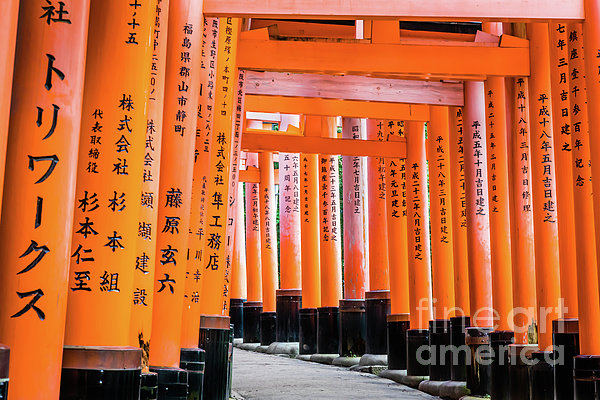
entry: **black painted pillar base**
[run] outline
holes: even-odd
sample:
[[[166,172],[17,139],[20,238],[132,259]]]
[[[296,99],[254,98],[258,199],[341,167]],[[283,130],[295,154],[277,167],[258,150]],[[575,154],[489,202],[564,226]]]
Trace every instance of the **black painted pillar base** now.
[[[234,334],[233,332],[234,328],[230,323],[229,341],[228,352],[228,369],[227,390],[229,398],[231,398],[232,389],[233,367],[233,352]]]
[[[143,372],[141,375],[141,381],[140,400],[158,400],[158,374],[153,372]]]
[[[209,400],[229,400],[229,395],[227,389],[228,383],[229,367],[230,321],[229,317],[223,316],[201,315],[200,320],[199,343],[198,347],[205,351],[205,368],[203,390],[203,398]]]
[[[466,329],[465,342],[470,349],[470,359],[467,366],[467,387],[473,395],[485,396],[490,394],[490,365],[484,361],[488,357],[489,349],[489,334],[493,328],[481,327],[469,327]]]
[[[600,396],[600,356],[596,355],[579,355],[574,358],[574,394],[575,392],[574,400],[579,400],[598,399]]]
[[[299,310],[299,354],[313,354],[317,353],[317,308],[305,308]]]
[[[229,314],[231,319],[231,322],[234,326],[234,338],[243,338],[243,323],[244,305],[245,299],[230,299],[230,310]]]
[[[157,398],[160,400],[186,400],[188,392],[188,371],[178,368],[150,367],[150,371],[155,372],[158,376],[158,394]]]
[[[365,293],[366,325],[366,354],[387,354],[387,316],[391,311],[390,290],[380,290],[378,291],[369,291]]]
[[[141,382],[142,350],[135,347],[102,347],[80,346],[65,346],[63,350],[63,358],[60,396],[60,400],[97,400],[112,399],[135,400],[139,399]]]
[[[429,321],[429,342],[431,358],[431,362],[429,366],[429,379],[432,381],[447,381],[451,379],[452,352],[449,352],[451,343],[450,326],[450,320],[444,319],[435,320]]]
[[[317,353],[322,354],[338,354],[339,348],[340,333],[339,332],[339,307],[319,307],[317,310]]]
[[[339,301],[340,337],[339,348],[338,353],[343,357],[359,357],[365,354],[366,323],[365,314],[365,300],[359,299],[344,299]]]
[[[553,353],[546,351],[533,352],[534,365],[530,366],[531,392],[531,400],[554,400],[554,390]]]
[[[205,364],[205,351],[199,348],[182,348],[180,354],[180,368],[186,370],[188,373],[188,393],[187,400],[202,400]]]
[[[494,331],[489,333],[492,362],[490,372],[490,394],[493,399],[498,400],[510,400],[509,385],[506,383],[509,382],[509,367],[508,346],[514,343],[514,331]]]
[[[509,346],[509,396],[510,400],[531,400],[531,393],[529,374],[529,368],[533,362],[533,353],[538,351],[538,346],[535,344],[513,344]]]
[[[407,370],[407,331],[410,329],[409,314],[391,314],[387,316],[388,357],[388,369],[393,370]]]
[[[9,371],[10,349],[6,346],[0,344],[0,400],[6,400],[8,395]]]
[[[270,345],[272,343],[276,342],[276,312],[262,312],[260,316],[260,341],[261,345],[266,346]]]
[[[407,358],[406,362],[407,366],[407,376],[428,376],[429,372],[429,362],[430,358],[429,343],[429,329],[411,329],[407,331],[407,340],[406,338],[407,346]]]
[[[260,316],[262,312],[262,302],[252,302],[246,301],[243,306],[243,343],[260,343]]]
[[[580,354],[578,319],[560,319],[553,321],[552,325],[553,333],[553,343],[555,356],[554,375],[554,384],[555,400],[572,400],[574,391],[573,380],[573,361],[574,357]]]
[[[299,289],[280,289],[276,291],[276,342],[299,342],[299,329],[298,314],[301,307],[302,299],[302,291]]]
[[[454,381],[466,382],[467,378],[467,362],[468,348],[466,345],[465,340],[466,328],[470,326],[470,317],[466,316],[450,317],[450,327],[451,345],[456,355],[452,357],[451,374],[451,380]]]

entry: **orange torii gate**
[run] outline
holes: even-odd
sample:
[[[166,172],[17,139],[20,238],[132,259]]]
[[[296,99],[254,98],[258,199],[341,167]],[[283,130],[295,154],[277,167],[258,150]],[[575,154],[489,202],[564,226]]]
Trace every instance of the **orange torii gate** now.
[[[391,297],[388,331],[404,337],[388,350],[390,369],[407,364],[409,375],[429,375],[431,379],[467,380],[471,392],[501,398],[527,392],[581,400],[599,396],[593,377],[600,373],[600,350],[594,339],[600,319],[597,248],[598,202],[593,190],[599,142],[594,134],[600,126],[598,68],[600,9],[597,0],[508,0],[502,4],[479,0],[448,2],[407,0],[403,3],[349,0],[319,4],[310,1],[204,0],[204,4],[186,0],[137,0],[128,3],[91,1],[85,91],[83,73],[88,3],[48,0],[42,6],[21,5],[9,124],[1,230],[5,260],[0,275],[8,288],[0,297],[0,340],[13,348],[11,397],[36,397],[38,388],[25,385],[26,347],[43,333],[50,349],[39,358],[49,372],[43,378],[53,397],[58,396],[63,336],[65,340],[62,393],[91,391],[91,385],[74,385],[73,369],[94,377],[124,358],[133,383],[126,398],[136,397],[144,350],[150,341],[151,365],[174,368],[176,382],[159,381],[158,389],[190,387],[180,369],[207,351],[205,397],[227,399],[231,297],[245,297],[240,287],[231,286],[235,231],[243,227],[237,177],[260,182],[254,221],[263,228],[248,236],[254,263],[248,269],[248,311],[262,312],[261,343],[275,342],[277,297],[303,295],[303,307],[299,312],[300,353],[340,352],[337,315],[364,296],[383,305]],[[331,152],[352,159],[386,160],[377,177],[389,192],[369,200],[372,224],[346,223],[342,232],[341,206],[353,207],[339,198],[338,159]],[[151,304],[142,280],[136,280],[135,258],[140,256],[138,241],[154,224],[137,199],[150,166],[145,155],[162,160],[157,207],[161,229],[158,247],[145,243],[164,279],[157,284],[152,312],[135,315],[136,305]],[[511,362],[520,353],[535,360],[531,383],[504,383],[512,368],[529,368],[520,363],[499,366],[502,354],[492,355],[492,368],[468,367],[460,356],[447,375],[419,358],[419,352],[441,355],[435,347],[451,336],[450,345],[468,344],[472,354],[491,345],[494,352],[512,341],[514,327],[517,345],[510,346]],[[286,183],[284,168],[277,179],[272,160],[285,164],[285,154],[298,154],[300,219],[276,229],[275,182]],[[364,140],[334,133],[339,115],[349,127],[360,125],[359,118],[404,122],[406,139],[391,133],[389,141]],[[253,129],[243,121],[244,110],[303,114],[300,128],[279,132]],[[150,108],[155,41],[169,43],[165,108]],[[146,150],[148,113],[161,116],[170,124],[176,121],[185,144],[163,138],[164,146],[153,155]],[[210,126],[198,132],[196,151],[208,142],[207,166],[194,177],[206,180],[206,193],[192,200],[193,127],[205,118]],[[420,31],[424,22],[412,22],[409,30],[404,20],[483,21],[486,32],[459,34]],[[182,89],[199,81],[200,73],[188,75],[177,65],[201,59],[215,67],[211,90],[198,90],[181,100]],[[342,269],[341,238],[363,237],[362,262]],[[17,16],[13,1],[8,3],[9,19],[0,32],[9,68]],[[239,148],[258,153],[263,168],[239,172]],[[0,143],[7,91],[8,73],[0,69]],[[80,117],[88,125],[79,148],[79,167],[75,162]],[[330,20],[308,26],[296,21],[269,22],[266,18]],[[37,183],[25,180],[46,162],[51,166]],[[159,29],[156,18],[160,7],[174,11]],[[331,20],[361,20],[353,26],[330,28]],[[194,31],[176,26],[189,18],[197,21]],[[194,359],[182,359],[181,347],[193,347]],[[398,194],[388,190],[402,187],[406,204],[398,207]],[[34,258],[24,272],[9,266]],[[280,190],[280,213],[286,210],[286,190]],[[27,236],[32,245],[25,249],[13,241]],[[58,310],[46,309],[48,296],[57,299]],[[52,258],[52,277],[39,268]],[[30,293],[21,285],[51,285]],[[371,325],[381,334],[387,322],[382,319]],[[206,109],[196,109],[194,97],[201,95]],[[450,176],[450,187],[439,184],[441,176]],[[141,343],[134,333],[141,326],[145,333]],[[200,28],[202,11],[207,16],[204,34]],[[47,126],[48,136],[30,136]],[[177,246],[162,239],[177,234]],[[109,356],[93,366],[90,361],[104,354]],[[253,83],[246,91],[243,76],[249,76]],[[514,34],[501,34],[499,21]],[[200,40],[208,54],[199,59]],[[122,93],[123,110],[113,104]],[[549,360],[564,353],[566,363]],[[180,207],[169,206],[174,200],[181,193]],[[178,218],[162,226],[161,217]],[[400,210],[406,211],[405,219],[393,217]],[[277,242],[284,244],[278,263]],[[206,235],[196,238],[186,227]],[[374,216],[385,205],[382,219]],[[352,32],[365,30],[360,40]],[[376,291],[366,296],[366,284]],[[448,231],[450,244],[441,240]]]

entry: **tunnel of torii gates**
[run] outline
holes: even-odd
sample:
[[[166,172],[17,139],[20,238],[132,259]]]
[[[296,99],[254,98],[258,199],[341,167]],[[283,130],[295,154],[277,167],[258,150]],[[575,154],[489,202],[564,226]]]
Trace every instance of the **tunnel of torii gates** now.
[[[231,383],[231,344],[235,337],[252,344],[297,343],[300,354],[368,355],[390,369],[436,381],[465,381],[472,394],[491,394],[493,399],[597,399],[600,392],[600,310],[597,248],[600,241],[600,196],[592,195],[600,174],[600,0],[473,0],[341,1],[277,0],[3,0],[0,21],[0,150],[3,183],[0,250],[0,399],[37,399],[228,399]]]

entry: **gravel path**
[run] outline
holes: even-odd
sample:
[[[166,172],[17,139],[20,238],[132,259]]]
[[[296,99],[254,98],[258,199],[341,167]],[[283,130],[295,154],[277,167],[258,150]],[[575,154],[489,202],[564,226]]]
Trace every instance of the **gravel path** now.
[[[355,372],[342,368],[242,350],[235,348],[234,352],[233,379],[233,390],[245,400],[267,400],[271,399],[284,400],[343,399],[347,400],[358,399],[368,399],[433,400],[438,398],[373,375]]]

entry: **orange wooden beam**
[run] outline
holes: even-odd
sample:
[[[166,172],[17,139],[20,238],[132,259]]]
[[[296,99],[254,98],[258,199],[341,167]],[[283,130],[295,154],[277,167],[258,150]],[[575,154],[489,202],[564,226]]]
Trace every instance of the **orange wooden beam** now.
[[[326,2],[311,0],[204,0],[204,13],[208,16],[226,17],[230,16],[260,18],[311,19],[399,19],[422,20],[464,20],[468,21],[479,20],[511,21],[548,20],[579,20],[584,19],[583,0],[533,0],[525,2],[518,0],[497,1],[483,0],[460,0],[451,2],[435,0],[408,0],[400,1],[372,0],[340,0],[333,2]]]
[[[377,78],[353,75],[345,75],[337,76],[318,74],[300,74],[276,72],[262,72],[248,71],[246,93],[258,95],[302,97],[371,101],[380,101],[394,103],[404,103],[461,106],[464,104],[463,91],[463,85],[458,82],[442,82],[415,80]]]
[[[375,140],[360,140],[314,137],[286,136],[274,134],[257,134],[245,133],[242,137],[242,151],[261,152],[268,151],[272,152],[307,153],[334,153],[340,155],[377,157],[385,157],[406,158],[406,142],[404,138],[399,138],[391,142],[379,142]]]
[[[429,117],[429,107],[425,105],[417,105],[397,103],[332,99],[255,95],[247,94],[245,101],[245,110],[259,112],[277,112],[289,114],[298,114],[324,116],[339,116],[359,118],[394,119],[408,121],[427,121]]]
[[[530,72],[529,63],[529,49],[522,47],[503,47],[491,46],[486,43],[473,43],[467,47],[462,42],[460,46],[450,44],[440,45],[423,45],[348,43],[241,39],[237,60],[240,69],[337,74],[387,74],[449,76],[475,76],[481,80],[481,75],[502,76],[528,76]]]

